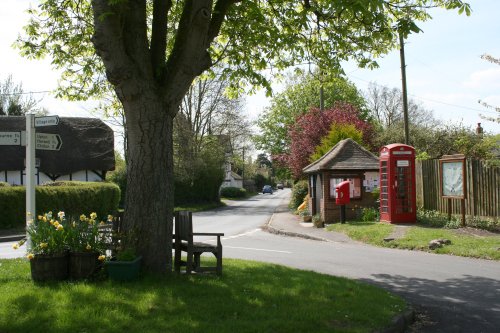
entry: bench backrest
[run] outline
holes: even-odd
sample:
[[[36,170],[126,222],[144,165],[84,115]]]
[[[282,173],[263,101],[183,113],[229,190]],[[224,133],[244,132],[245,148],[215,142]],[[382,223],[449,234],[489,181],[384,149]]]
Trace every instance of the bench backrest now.
[[[178,211],[175,215],[175,238],[180,240],[187,241],[192,240],[193,229],[192,228],[192,211]]]

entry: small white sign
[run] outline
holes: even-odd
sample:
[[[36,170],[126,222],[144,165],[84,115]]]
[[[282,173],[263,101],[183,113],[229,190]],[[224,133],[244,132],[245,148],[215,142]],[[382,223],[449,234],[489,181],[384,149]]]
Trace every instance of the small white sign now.
[[[21,145],[21,133],[19,132],[0,132],[0,145]]]
[[[395,161],[397,162],[397,167],[409,167],[409,161],[407,160],[399,160]]]
[[[62,141],[60,135],[56,134],[40,133],[36,133],[36,140],[35,147],[36,149],[45,150],[60,150],[60,149],[62,145]]]
[[[35,117],[35,121],[34,123],[35,127],[53,126],[59,124],[59,116],[55,115],[56,116],[49,116],[39,117]]]

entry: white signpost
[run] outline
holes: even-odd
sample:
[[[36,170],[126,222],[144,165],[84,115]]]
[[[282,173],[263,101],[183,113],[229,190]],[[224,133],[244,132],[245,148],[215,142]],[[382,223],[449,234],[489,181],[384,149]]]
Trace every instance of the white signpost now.
[[[56,116],[50,116],[36,117],[34,121],[34,126],[37,127],[51,126],[58,125],[60,120],[59,116],[55,115]]]
[[[0,132],[0,145],[21,145],[21,132]]]
[[[35,196],[35,149],[52,150],[59,150],[63,144],[59,134],[36,133],[35,128],[39,127],[59,125],[59,116],[53,116],[37,117],[33,114],[27,114],[26,117],[26,222],[28,227],[30,222],[34,221],[36,217]],[[31,240],[27,232],[27,250],[31,251]],[[21,138],[19,134],[19,143]],[[7,141],[12,139],[4,139]]]
[[[40,133],[36,133],[36,140],[35,147],[36,149],[45,150],[56,150],[56,151],[60,150],[60,149],[62,145],[62,141],[60,135],[56,134]]]

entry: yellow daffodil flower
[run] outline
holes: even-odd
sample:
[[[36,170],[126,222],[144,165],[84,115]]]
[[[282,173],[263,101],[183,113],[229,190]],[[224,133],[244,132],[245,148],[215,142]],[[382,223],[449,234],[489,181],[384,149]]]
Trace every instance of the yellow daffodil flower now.
[[[43,216],[42,215],[38,215],[38,220],[43,220]]]
[[[43,216],[42,220],[44,221],[42,222],[47,222],[48,220],[46,216]]]
[[[19,249],[19,245],[20,244],[16,243],[12,245],[12,248],[15,250]]]
[[[99,261],[104,261],[106,258],[106,256],[104,255],[100,255],[98,258]]]
[[[75,229],[76,225],[76,222],[74,221],[73,220],[72,225]]]
[[[64,227],[63,226],[59,224],[56,229],[58,230],[56,231],[60,231],[64,229]]]
[[[90,218],[92,219],[96,219],[97,215],[95,212],[93,212],[90,214]]]
[[[40,247],[43,249],[48,247],[48,244],[46,243],[40,243]]]
[[[34,258],[34,254],[30,253],[26,256],[28,258],[26,259],[32,260]]]
[[[86,219],[86,215],[82,214],[80,217],[80,221],[85,221]]]
[[[58,221],[51,220],[50,222],[51,224],[52,225],[57,228],[60,224]]]
[[[107,220],[110,222],[112,222],[114,218],[113,215],[108,215]]]
[[[59,213],[57,214],[60,220],[61,218],[61,220],[65,217],[65,213],[63,211],[59,211],[61,212],[57,212]]]
[[[86,250],[91,250],[92,248],[89,243],[88,245],[87,243]]]

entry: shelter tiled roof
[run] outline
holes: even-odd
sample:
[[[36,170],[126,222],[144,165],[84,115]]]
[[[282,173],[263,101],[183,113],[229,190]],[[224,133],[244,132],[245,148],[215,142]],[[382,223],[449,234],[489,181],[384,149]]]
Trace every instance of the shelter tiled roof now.
[[[323,156],[303,169],[303,173],[312,173],[324,170],[379,170],[379,159],[373,154],[361,146],[352,139],[348,138],[340,141]]]

